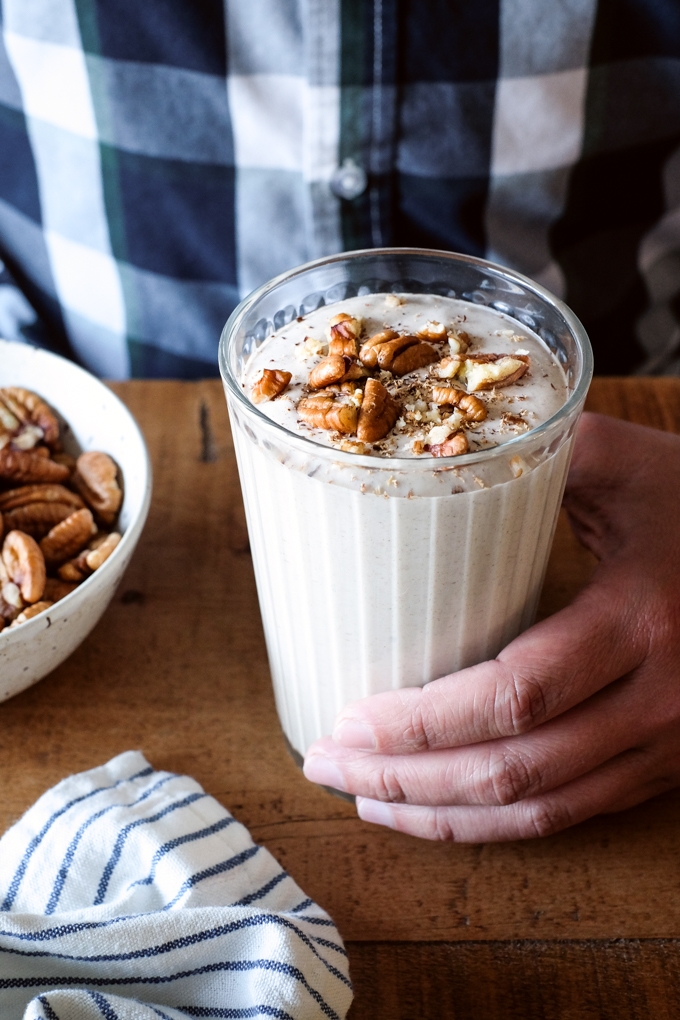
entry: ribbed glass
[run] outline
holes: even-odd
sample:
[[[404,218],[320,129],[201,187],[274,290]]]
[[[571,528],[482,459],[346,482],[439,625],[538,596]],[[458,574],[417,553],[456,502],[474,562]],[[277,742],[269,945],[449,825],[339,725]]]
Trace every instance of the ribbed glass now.
[[[231,418],[277,707],[284,731],[293,748],[302,755],[313,740],[332,731],[335,715],[348,701],[388,689],[418,685],[493,656],[533,620],[564,487],[574,432],[592,373],[591,350],[582,326],[566,306],[528,279],[480,260],[439,252],[391,249],[347,254],[309,264],[274,280],[242,302],[226,325],[220,345],[220,362]],[[563,364],[571,395],[561,410],[545,424],[496,448],[459,457],[406,459],[360,456],[326,447],[279,427],[249,402],[240,385],[244,363],[264,339],[295,316],[345,297],[386,291],[436,293],[493,306],[538,333]]]

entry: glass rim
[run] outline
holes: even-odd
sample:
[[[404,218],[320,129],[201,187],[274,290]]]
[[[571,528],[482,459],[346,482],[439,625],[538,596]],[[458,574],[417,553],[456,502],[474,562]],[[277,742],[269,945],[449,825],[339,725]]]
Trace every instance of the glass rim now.
[[[248,294],[231,313],[221,333],[218,354],[219,367],[224,385],[241,406],[261,424],[286,438],[288,443],[315,454],[344,464],[396,470],[441,470],[452,465],[463,467],[494,459],[511,451],[515,454],[541,436],[551,432],[584,401],[593,375],[593,353],[589,338],[582,323],[569,306],[540,284],[521,273],[479,257],[434,249],[403,247],[382,247],[343,252],[313,260],[293,268],[271,279]],[[352,260],[363,260],[390,255],[411,256],[472,264],[491,271],[498,276],[518,283],[556,309],[577,341],[581,356],[580,375],[573,390],[563,405],[549,418],[534,428],[501,444],[461,455],[437,458],[433,466],[433,458],[372,456],[359,454],[324,445],[301,433],[294,433],[266,415],[247,397],[231,370],[228,356],[230,339],[237,333],[239,325],[249,310],[263,297],[281,285],[314,269]]]

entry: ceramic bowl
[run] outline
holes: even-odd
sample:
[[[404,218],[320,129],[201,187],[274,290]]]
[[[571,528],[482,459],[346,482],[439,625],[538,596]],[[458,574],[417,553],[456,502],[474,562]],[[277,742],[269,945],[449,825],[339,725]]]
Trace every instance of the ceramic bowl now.
[[[151,473],[147,450],[138,426],[122,402],[100,381],[68,360],[22,344],[0,340],[0,387],[14,385],[32,389],[46,400],[62,420],[63,444],[68,453],[76,454],[88,450],[99,450],[110,454],[119,466],[123,476],[124,498],[117,527],[122,533],[122,540],[106,562],[74,591],[47,610],[18,627],[0,632],[0,700],[5,700],[39,680],[65,660],[80,644],[97,623],[111,600],[133,553],[147,516],[151,492]]]

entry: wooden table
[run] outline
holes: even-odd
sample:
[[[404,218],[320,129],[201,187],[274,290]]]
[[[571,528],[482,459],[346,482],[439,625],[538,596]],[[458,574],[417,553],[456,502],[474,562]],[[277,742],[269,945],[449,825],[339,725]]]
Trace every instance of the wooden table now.
[[[348,945],[356,991],[352,1020],[414,1020],[418,1018],[588,1020],[677,1017],[680,988],[680,793],[671,793],[621,815],[597,818],[550,839],[503,845],[455,846],[429,843],[361,823],[351,805],[306,782],[286,752],[275,713],[222,386],[211,383],[133,382],[114,386],[142,424],[154,463],[154,498],[145,534],[114,602],[95,631],[69,660],[38,685],[0,706],[0,770],[5,792],[0,805],[0,825],[9,825],[47,788],[69,773],[90,768],[129,748],[141,748],[156,767],[189,773],[231,810],[333,917]],[[591,408],[680,433],[680,380],[595,380],[588,403]],[[593,563],[560,522],[540,611],[547,615],[566,603],[588,576]]]

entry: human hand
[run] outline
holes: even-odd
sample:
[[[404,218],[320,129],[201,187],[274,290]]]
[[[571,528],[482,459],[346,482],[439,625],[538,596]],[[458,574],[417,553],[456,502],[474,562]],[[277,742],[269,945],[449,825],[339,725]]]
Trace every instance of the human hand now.
[[[363,819],[426,838],[473,842],[510,840],[551,834],[596,814],[623,810],[680,783],[680,437],[594,414],[585,414],[581,420],[564,502],[576,535],[600,560],[592,579],[570,606],[522,633],[494,659],[434,681],[423,688],[408,688],[372,696],[347,706],[339,715],[332,738],[317,741],[308,752],[304,769],[308,779],[356,794],[358,814]]]

